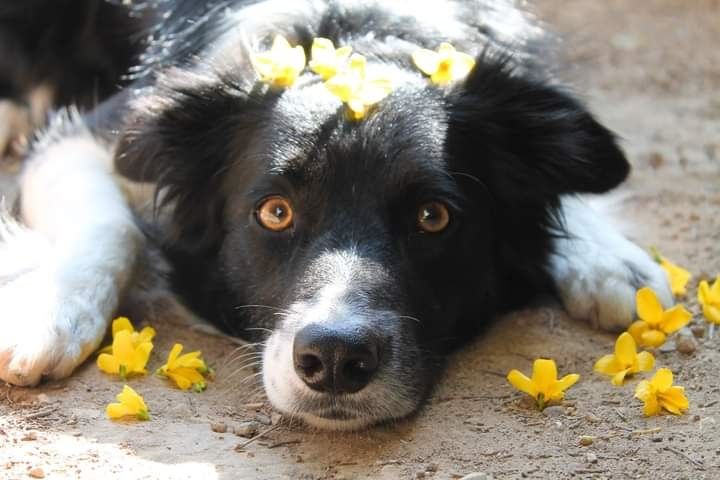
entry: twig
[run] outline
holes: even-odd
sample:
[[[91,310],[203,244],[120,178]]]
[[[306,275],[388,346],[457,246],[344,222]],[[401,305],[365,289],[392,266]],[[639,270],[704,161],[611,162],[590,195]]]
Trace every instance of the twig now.
[[[280,423],[267,429],[261,432],[254,437],[251,438],[243,443],[237,445],[235,448],[236,451],[240,451],[244,449],[248,445],[261,438],[280,427]]]
[[[605,469],[577,469],[573,471],[576,474],[586,474],[601,473],[605,473],[609,470]]]
[[[693,458],[681,451],[672,447],[666,445],[665,450],[672,452],[684,458],[700,469],[705,470],[705,467],[703,463]]]
[[[662,429],[661,427],[655,427],[655,428],[640,430],[635,430],[631,432],[631,434],[636,435],[642,435],[647,434],[658,433],[663,430]]]
[[[720,400],[714,400],[712,401],[707,403],[701,406],[701,408],[708,408],[713,406],[717,404]]]
[[[57,411],[57,408],[54,406],[52,406],[27,415],[23,418],[26,421],[35,419],[48,416],[49,415]]]
[[[293,444],[297,444],[301,443],[301,440],[297,439],[293,440],[290,440],[277,442],[269,445],[266,447],[269,449],[273,449],[282,446]]]

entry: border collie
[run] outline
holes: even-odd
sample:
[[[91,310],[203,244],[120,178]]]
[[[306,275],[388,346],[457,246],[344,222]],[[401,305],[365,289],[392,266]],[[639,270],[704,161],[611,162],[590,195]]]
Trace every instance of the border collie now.
[[[30,73],[14,90],[14,101],[43,84],[52,92],[55,108],[80,102],[82,114],[71,108],[57,111],[26,153],[14,217],[5,213],[0,248],[0,378],[16,385],[34,385],[44,378],[65,378],[98,347],[115,312],[128,302],[128,292],[143,282],[147,249],[157,245],[169,265],[169,286],[186,306],[227,332],[262,344],[262,378],[267,396],[274,407],[323,429],[357,429],[410,415],[418,409],[441,374],[444,357],[494,317],[542,295],[557,295],[571,315],[607,330],[623,329],[633,318],[635,289],[650,284],[667,303],[671,298],[665,275],[643,250],[626,240],[576,195],[609,191],[625,179],[630,167],[615,138],[555,76],[551,52],[554,41],[533,18],[509,0],[361,1],[357,0],[223,1],[163,0],[142,3],[81,0],[85,10],[57,11],[68,1],[32,1],[0,9],[0,33],[15,40]],[[252,59],[269,48],[278,34],[310,55],[313,38],[328,38],[337,46],[349,46],[392,80],[393,89],[360,120],[349,118],[344,104],[309,67],[288,87],[276,89],[260,80]],[[443,41],[476,59],[468,75],[447,86],[437,86],[412,63],[414,51],[437,48]],[[121,178],[154,186],[154,214],[143,221],[122,186]],[[72,40],[56,44],[53,58],[29,47],[43,32]],[[9,27],[33,9],[33,22],[50,22],[52,29]],[[121,65],[127,75],[111,77]],[[105,100],[92,107],[92,95]]]

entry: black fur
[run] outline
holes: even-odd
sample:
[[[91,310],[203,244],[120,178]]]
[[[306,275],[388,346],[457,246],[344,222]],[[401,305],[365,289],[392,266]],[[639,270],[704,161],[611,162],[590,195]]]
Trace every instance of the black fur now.
[[[301,1],[282,13],[256,9],[244,16],[247,5],[262,8],[262,2],[178,2],[169,19],[153,27],[154,39],[134,73],[146,87],[135,95],[121,126],[116,158],[118,170],[132,179],[158,182],[158,206],[172,211],[169,224],[160,226],[161,241],[174,268],[173,285],[191,307],[229,332],[259,340],[263,335],[256,327],[291,331],[292,321],[281,322],[273,309],[243,308],[247,305],[266,305],[288,312],[295,323],[312,322],[301,309],[318,303],[324,288],[346,273],[349,279],[338,307],[349,308],[356,313],[327,320],[333,328],[370,328],[386,339],[379,376],[396,375],[394,395],[414,399],[407,405],[381,408],[366,397],[312,399],[299,394],[292,408],[315,416],[329,405],[374,422],[407,415],[416,409],[439,373],[444,352],[467,339],[498,313],[525,304],[538,294],[554,292],[546,267],[553,236],[564,234],[557,210],[560,194],[606,191],[624,180],[629,167],[613,136],[568,91],[558,86],[546,61],[548,38],[529,17],[518,12],[510,1],[452,1],[463,31],[447,31],[406,14],[400,16],[381,4],[349,7],[342,1],[332,2],[319,14],[295,13]],[[333,103],[316,76],[306,72],[296,87],[278,92],[258,83],[240,38],[224,43],[225,51],[217,51],[218,40],[262,13],[269,20],[244,33],[260,48],[281,32],[308,50],[313,37],[324,36],[364,54],[373,62],[393,67],[402,82],[363,122],[348,121],[340,105]],[[477,65],[466,80],[446,90],[433,86],[413,67],[409,56],[417,47],[434,48],[443,40],[477,56]],[[254,215],[259,202],[270,195],[284,195],[294,204],[296,221],[291,230],[275,234],[259,226]],[[427,201],[441,201],[451,210],[449,229],[434,235],[420,232],[415,222],[418,206]],[[510,15],[518,20],[512,33],[504,22]],[[240,12],[228,23],[226,11]],[[159,11],[171,4],[158,2]]]

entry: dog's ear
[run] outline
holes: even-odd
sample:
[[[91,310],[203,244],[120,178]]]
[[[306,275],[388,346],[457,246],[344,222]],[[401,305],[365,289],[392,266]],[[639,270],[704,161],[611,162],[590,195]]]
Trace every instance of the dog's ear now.
[[[551,201],[561,194],[580,192],[600,193],[617,186],[629,174],[629,165],[613,134],[596,120],[581,103],[567,92],[543,79],[531,78],[511,68],[508,60],[494,60],[481,56],[466,81],[449,95],[448,148],[452,156],[478,177],[482,177],[502,194],[511,194]]]
[[[211,247],[220,238],[224,198],[221,172],[235,156],[247,125],[245,113],[248,107],[248,96],[231,85],[216,79],[182,72],[182,77],[165,77],[149,92],[138,98],[127,121],[116,151],[115,168],[121,174],[135,181],[157,183],[157,206],[173,205],[168,230],[173,242],[180,242],[183,249],[199,250]]]

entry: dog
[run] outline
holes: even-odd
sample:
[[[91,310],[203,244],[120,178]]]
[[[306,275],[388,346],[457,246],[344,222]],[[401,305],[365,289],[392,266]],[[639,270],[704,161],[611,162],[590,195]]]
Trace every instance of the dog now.
[[[630,167],[615,137],[557,78],[553,59],[554,40],[534,18],[509,0],[368,1],[343,0],[167,1],[132,6],[125,2],[102,5],[139,22],[127,40],[134,63],[94,108],[59,110],[29,148],[21,177],[15,218],[5,213],[0,251],[0,317],[5,324],[0,341],[0,379],[22,386],[67,376],[97,348],[113,315],[138,285],[148,249],[156,246],[168,267],[168,287],[190,309],[226,332],[262,344],[262,382],[272,406],[321,429],[355,430],[415,414],[436,383],[448,353],[477,334],[487,322],[542,295],[557,295],[570,315],[605,330],[622,330],[633,320],[635,290],[648,284],[667,305],[672,299],[665,274],[644,251],[625,238],[578,195],[604,193],[624,181]],[[353,120],[317,74],[306,68],[290,87],[278,89],[261,82],[251,59],[268,48],[278,34],[309,52],[314,38],[327,38],[362,55],[393,79],[393,89],[361,120]],[[443,88],[435,85],[411,61],[417,49],[435,49],[445,41],[476,59],[468,75]],[[154,187],[154,215],[143,219],[130,203],[119,178]]]

